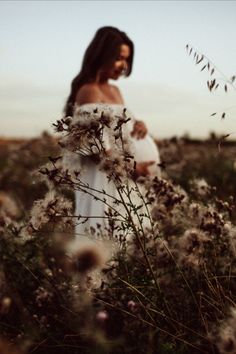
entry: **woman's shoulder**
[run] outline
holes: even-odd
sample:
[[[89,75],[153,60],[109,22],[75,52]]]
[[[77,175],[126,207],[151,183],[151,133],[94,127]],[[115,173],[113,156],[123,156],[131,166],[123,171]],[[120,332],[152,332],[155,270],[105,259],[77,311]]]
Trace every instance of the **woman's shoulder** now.
[[[119,87],[113,84],[109,84],[110,88],[114,91],[120,94],[121,94]]]
[[[124,100],[120,90],[119,87],[113,84],[110,84],[110,85],[112,89],[114,93],[115,91],[116,97],[117,95],[118,101],[122,104],[124,104]]]
[[[76,102],[79,106],[80,105],[87,103],[96,102],[100,100],[100,93],[98,85],[95,83],[85,83],[78,91],[76,97]]]

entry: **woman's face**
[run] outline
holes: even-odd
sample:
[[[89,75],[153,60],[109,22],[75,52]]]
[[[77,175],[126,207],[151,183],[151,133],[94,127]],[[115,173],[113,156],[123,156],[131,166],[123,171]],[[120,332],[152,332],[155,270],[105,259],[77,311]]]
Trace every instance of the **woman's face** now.
[[[119,55],[112,65],[108,68],[105,68],[103,71],[104,76],[108,79],[110,79],[117,80],[127,69],[129,64],[128,63],[128,59],[130,56],[130,48],[128,45],[124,44],[122,44],[120,48],[120,52]]]

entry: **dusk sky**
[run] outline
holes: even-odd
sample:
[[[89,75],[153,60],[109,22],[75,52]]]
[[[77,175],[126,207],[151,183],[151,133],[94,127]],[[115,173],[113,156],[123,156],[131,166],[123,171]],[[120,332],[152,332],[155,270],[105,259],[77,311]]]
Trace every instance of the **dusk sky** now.
[[[24,137],[37,136],[43,131],[53,132],[52,123],[61,118],[63,106],[68,95],[71,81],[79,71],[84,52],[98,28],[107,25],[115,26],[127,33],[135,45],[134,69],[132,75],[126,79],[121,78],[116,83],[121,89],[127,106],[138,119],[144,120],[154,137],[163,137],[180,136],[188,132],[192,137],[207,137],[211,130],[222,134],[233,133],[236,139],[236,120],[235,89],[229,87],[228,94],[221,89],[212,93],[208,91],[206,83],[209,77],[206,71],[201,71],[201,66],[196,66],[192,58],[188,56],[185,47],[188,43],[208,57],[221,72],[216,72],[212,77],[223,83],[222,74],[229,78],[236,74],[236,1],[230,1],[40,1],[0,1],[0,126],[0,136]],[[226,111],[226,117],[223,121],[218,116],[210,117],[211,113]]]

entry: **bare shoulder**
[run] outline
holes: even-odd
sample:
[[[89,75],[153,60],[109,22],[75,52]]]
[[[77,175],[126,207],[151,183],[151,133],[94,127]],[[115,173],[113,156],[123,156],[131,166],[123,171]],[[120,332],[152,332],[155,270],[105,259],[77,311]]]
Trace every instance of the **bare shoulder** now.
[[[93,83],[87,83],[82,86],[77,93],[76,98],[76,102],[79,106],[80,105],[88,103],[95,103],[100,101],[100,92],[98,87],[97,84]]]
[[[111,84],[110,87],[111,85],[112,89],[121,95],[120,88],[119,90],[118,86]]]
[[[120,103],[124,104],[124,100],[120,90],[118,87],[119,86],[113,85],[111,85],[112,88],[116,94],[119,99]]]

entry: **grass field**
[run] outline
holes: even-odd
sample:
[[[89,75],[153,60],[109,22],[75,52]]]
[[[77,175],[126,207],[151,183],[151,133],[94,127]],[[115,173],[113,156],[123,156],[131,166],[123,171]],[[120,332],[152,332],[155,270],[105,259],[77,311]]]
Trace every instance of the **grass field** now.
[[[162,179],[142,181],[146,192],[144,204],[150,207],[151,227],[144,229],[142,222],[136,227],[132,222],[134,214],[140,221],[144,217],[137,206],[128,203],[127,216],[120,228],[111,223],[106,235],[98,230],[90,230],[92,237],[97,239],[96,244],[89,242],[78,245],[74,239],[74,194],[71,180],[63,175],[60,180],[71,184],[58,183],[60,170],[56,161],[51,159],[52,168],[45,171],[41,167],[49,163],[49,157],[57,158],[61,153],[57,137],[44,133],[40,137],[26,140],[0,139],[0,331],[0,353],[50,353],[150,353],[156,354],[175,353],[236,353],[235,309],[236,249],[235,203],[236,193],[236,142],[221,139],[214,136],[204,141],[190,139],[186,137],[166,139],[157,141],[161,157]],[[110,236],[116,234],[116,241]],[[54,190],[49,188],[54,182]]]

